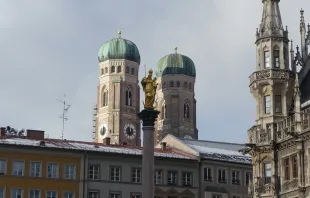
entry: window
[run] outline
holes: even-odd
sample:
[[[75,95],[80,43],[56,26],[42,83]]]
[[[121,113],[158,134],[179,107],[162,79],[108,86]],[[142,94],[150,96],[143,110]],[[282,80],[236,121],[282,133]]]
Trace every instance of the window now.
[[[174,87],[174,81],[170,81],[170,87]]]
[[[112,66],[111,69],[111,73],[115,73],[115,66]]]
[[[137,183],[141,183],[141,169],[137,168],[133,168],[135,169],[132,169],[132,182]]]
[[[126,73],[129,74],[129,68],[130,67],[126,66]]]
[[[292,174],[293,178],[297,178],[298,176],[298,168],[297,159],[297,155],[294,155],[292,158]]]
[[[192,173],[188,172],[183,172],[182,177],[182,182],[183,186],[191,186],[192,184]]]
[[[246,186],[249,186],[250,182],[252,182],[252,177],[253,177],[251,172],[246,172]]]
[[[6,172],[6,163],[7,165],[6,160],[2,159],[1,159],[0,160],[0,175],[4,175]]]
[[[65,179],[76,179],[76,167],[75,165],[71,165],[67,164],[66,166],[65,164]]]
[[[224,169],[218,169],[218,182],[221,183],[226,183],[227,182],[226,175],[226,170]]]
[[[42,169],[41,165],[42,166],[41,162],[30,162],[30,176],[33,177],[41,177],[41,167]]]
[[[185,102],[184,107],[184,118],[189,118],[189,106],[188,102]]]
[[[281,95],[275,95],[275,112],[278,113],[282,113],[282,108]]]
[[[104,69],[102,67],[101,71],[101,75],[104,75]]]
[[[126,100],[125,104],[128,106],[132,106],[132,93],[130,89],[128,88],[126,91]]]
[[[210,168],[204,168],[204,181],[212,181],[212,169]]]
[[[162,89],[165,89],[166,87],[166,82],[163,82],[162,87]]]
[[[106,67],[105,69],[105,73],[108,73],[108,68]]]
[[[108,104],[108,90],[104,89],[102,89],[102,93],[103,91],[102,96],[102,107],[109,105]]]
[[[29,198],[40,198],[41,196],[40,195],[40,191],[38,190],[30,190],[29,193]]]
[[[13,164],[12,175],[17,176],[23,176],[24,174],[24,161],[13,161]]]
[[[222,196],[220,195],[212,195],[212,198],[222,198]]]
[[[187,82],[184,82],[184,88],[187,88]]]
[[[164,104],[162,106],[162,113],[161,111],[162,115],[162,119],[165,119],[166,117],[167,106],[168,105]]]
[[[11,198],[22,198],[23,196],[23,190],[21,189],[12,189],[11,192]]]
[[[265,114],[270,114],[270,108],[271,106],[270,101],[271,103],[270,99],[270,95],[266,95],[268,96],[264,96],[265,108]]]
[[[274,64],[274,68],[280,68],[280,63],[279,54],[279,50],[274,50],[273,52]]]
[[[232,184],[240,184],[240,172],[238,171],[232,171]]]
[[[265,69],[271,68],[270,67],[270,52],[269,51],[265,51],[264,54],[264,63]]]
[[[242,198],[239,196],[234,195],[234,196],[231,197],[233,198]]]
[[[177,87],[180,87],[180,81],[177,81]]]
[[[118,167],[111,167],[110,174],[110,180],[113,181],[120,181],[120,177],[121,169]]]
[[[131,74],[134,75],[135,73],[135,69],[133,68],[131,68]]]
[[[72,192],[65,192],[63,198],[74,198],[74,193]]]
[[[190,82],[189,84],[189,89],[193,88],[192,87],[192,84]]]
[[[176,185],[177,183],[177,172],[175,171],[168,171],[168,185]]]
[[[47,191],[46,194],[46,198],[57,198],[57,191]]]
[[[265,184],[270,184],[271,182],[271,163],[267,163],[265,164],[264,165],[264,170]]]
[[[50,178],[58,178],[59,174],[58,176],[58,164],[56,163],[48,163],[47,166],[47,177]]]
[[[97,191],[89,191],[88,194],[88,198],[99,198],[99,192]]]
[[[154,183],[157,184],[162,184],[163,172],[159,170],[157,170],[156,172],[155,170],[154,179]]]
[[[118,66],[117,69],[117,73],[121,73],[121,66]]]
[[[284,159],[283,163],[284,162],[283,166],[284,164],[284,176],[285,180],[290,180],[290,171],[289,162],[289,158],[285,158],[287,159]]]
[[[4,187],[0,187],[0,198],[5,198],[5,188]]]
[[[132,193],[131,196],[131,198],[142,198],[142,195],[139,193]]]
[[[121,198],[120,193],[115,192],[111,192],[109,198]]]
[[[99,178],[99,165],[91,165],[89,168],[89,179],[94,180],[98,180]]]

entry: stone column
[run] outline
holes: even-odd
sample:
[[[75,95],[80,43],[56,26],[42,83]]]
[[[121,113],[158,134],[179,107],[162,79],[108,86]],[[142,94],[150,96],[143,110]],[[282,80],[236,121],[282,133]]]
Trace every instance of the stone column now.
[[[143,150],[142,171],[142,197],[145,198],[153,198],[154,196],[154,132],[155,128],[154,125],[159,113],[161,113],[159,111],[155,110],[147,109],[143,109],[138,115],[142,122],[143,128],[142,126],[143,134]]]

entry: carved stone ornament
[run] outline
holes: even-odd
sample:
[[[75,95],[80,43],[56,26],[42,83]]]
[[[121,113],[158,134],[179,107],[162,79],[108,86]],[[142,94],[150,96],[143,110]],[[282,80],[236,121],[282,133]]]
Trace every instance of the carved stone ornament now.
[[[286,181],[282,184],[282,191],[284,192],[298,188],[298,180],[296,177],[295,179]]]

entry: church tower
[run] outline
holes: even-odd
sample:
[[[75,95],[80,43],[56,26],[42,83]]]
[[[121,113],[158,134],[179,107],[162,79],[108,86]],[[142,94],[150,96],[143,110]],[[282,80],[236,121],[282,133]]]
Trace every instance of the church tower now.
[[[138,82],[138,78],[140,59],[140,55],[137,46],[131,41],[121,38],[121,32],[119,32],[119,38],[115,38],[103,44],[98,52],[99,68],[99,80],[97,104],[96,129],[95,142],[103,142],[104,140],[109,139],[111,144],[121,144],[136,145],[140,146],[141,142],[140,133],[140,121],[137,115],[140,109],[140,88]]]
[[[175,48],[175,53],[166,56],[160,59],[157,65],[156,74],[158,79],[157,102],[156,109],[161,112],[157,120],[154,134],[155,144],[157,143],[168,134],[171,134],[177,137],[182,138],[198,139],[198,131],[196,127],[196,111],[195,86],[196,70],[193,61],[187,56],[177,53],[177,48]]]
[[[279,6],[280,0],[262,0],[263,6],[263,11],[261,23],[256,33],[256,63],[255,70],[250,77],[250,90],[256,102],[256,124],[248,132],[249,142],[261,151],[252,155],[254,180],[255,188],[255,197],[259,196],[273,197],[274,193],[277,194],[278,186],[280,178],[279,172],[280,172],[278,161],[277,153],[274,146],[277,137],[276,130],[276,123],[287,117],[290,113],[290,109],[293,105],[293,101],[295,73],[290,70],[288,29],[283,27]]]

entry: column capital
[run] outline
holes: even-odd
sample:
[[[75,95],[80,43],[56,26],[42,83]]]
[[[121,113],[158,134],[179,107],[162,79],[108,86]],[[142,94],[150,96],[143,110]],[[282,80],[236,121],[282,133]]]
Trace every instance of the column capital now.
[[[149,109],[144,109],[139,113],[137,114],[138,116],[142,121],[143,128],[144,127],[154,127],[155,122],[160,112],[160,111]]]

